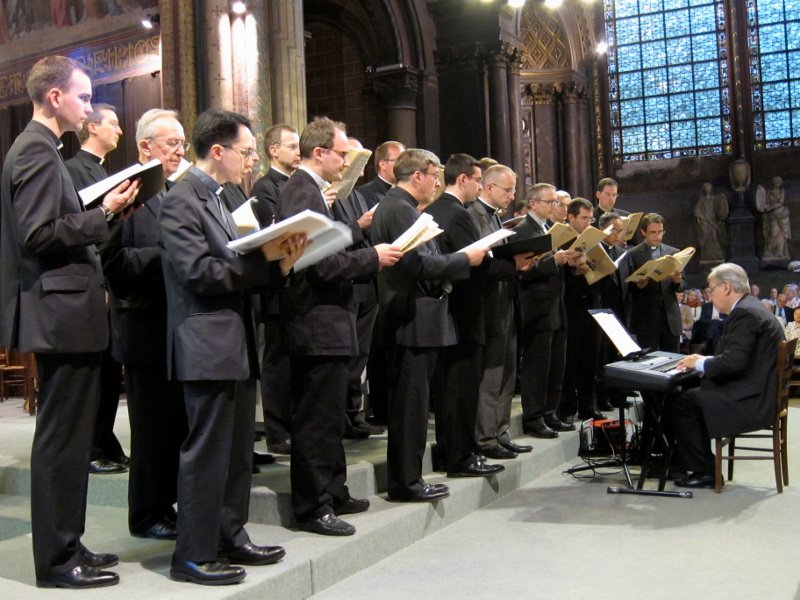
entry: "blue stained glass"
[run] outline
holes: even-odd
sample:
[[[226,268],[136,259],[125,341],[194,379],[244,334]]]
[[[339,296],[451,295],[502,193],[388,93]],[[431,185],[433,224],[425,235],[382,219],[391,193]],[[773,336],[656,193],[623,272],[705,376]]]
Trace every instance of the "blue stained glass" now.
[[[670,117],[672,121],[687,119],[692,119],[695,117],[694,110],[694,94],[689,93],[670,95]]]
[[[618,19],[616,22],[616,33],[619,40],[624,40],[624,43],[636,43],[640,41],[639,17],[631,17],[633,18]]]
[[[666,69],[656,69],[643,72],[643,81],[644,95],[647,96],[663,95],[667,93],[669,88]]]
[[[761,1],[758,6],[758,21],[761,25],[772,23],[777,23],[783,21],[783,11],[779,2],[775,1]]]
[[[640,35],[645,40],[664,39],[664,23],[662,14],[645,15],[640,18]]]
[[[620,113],[622,122],[628,125],[639,125],[645,123],[645,116],[643,102],[642,100],[633,100],[631,101],[624,101],[620,103]]]
[[[800,80],[794,80],[789,83],[790,89],[791,102],[793,106],[800,106]]]
[[[647,136],[647,150],[657,151],[669,149],[671,147],[669,129],[669,124],[665,123],[660,123],[656,124],[646,126]]]
[[[790,111],[786,111],[766,112],[764,116],[765,118],[765,131],[767,140],[774,140],[787,139],[791,138],[790,115]]]
[[[777,52],[785,50],[785,39],[784,35],[785,29],[783,24],[773,25],[759,27],[759,50],[762,55],[771,52]]]
[[[705,63],[698,63],[693,66],[694,76],[694,81],[695,89],[702,89],[715,88],[719,86],[719,75],[718,64],[714,62],[709,62]]]
[[[668,96],[659,96],[657,97],[649,98],[645,99],[645,123],[664,122],[669,122],[669,107]]]
[[[771,55],[768,57],[762,57],[762,64],[760,80],[766,82],[780,81],[788,78],[787,66],[784,54],[779,54],[777,55]]]
[[[696,146],[695,127],[693,122],[687,121],[680,121],[671,123],[672,143],[673,147],[678,148],[692,148]]]
[[[690,9],[690,15],[691,29],[692,33],[712,32],[716,30],[716,20],[713,6],[709,5]]]
[[[696,103],[696,117],[703,117],[720,116],[720,100],[718,90],[710,90],[710,91],[697,92],[695,101]]]
[[[663,4],[662,0],[639,0],[639,13],[644,14],[658,12],[663,10]]]
[[[683,8],[687,6],[687,0],[664,0],[664,9],[667,10]]]
[[[793,22],[788,22],[786,25],[786,46],[788,50],[795,50],[800,49],[800,22],[797,21]],[[798,6],[798,10],[800,10],[800,6]]]
[[[689,38],[684,37],[682,38],[677,38],[666,40],[667,50],[667,56],[669,64],[678,64],[691,62],[691,46]]]
[[[690,34],[690,27],[689,10],[679,10],[665,15],[666,23],[666,35],[669,37],[685,36]]]
[[[646,149],[644,127],[631,127],[622,130],[622,134],[623,146],[626,153],[637,153],[644,152]]]
[[[712,146],[718,144],[720,140],[721,124],[720,119],[699,119],[696,121],[697,133],[697,140],[698,146]]]
[[[636,0],[618,0],[613,2],[614,9],[616,17],[618,20],[623,17],[637,15],[639,11],[638,8],[638,4]]]
[[[713,0],[689,0],[689,6],[696,6],[707,5],[711,4]]]
[[[643,43],[640,46],[642,58],[642,68],[650,68],[662,66],[666,65],[666,50],[664,41],[655,41],[657,42]]]
[[[796,140],[800,139],[800,110],[792,110],[792,137]]]
[[[686,91],[693,89],[692,73],[692,69],[691,65],[680,65],[682,66],[670,67],[669,70],[669,91],[672,93]]]
[[[641,69],[641,58],[638,46],[627,46],[623,47],[618,47],[617,54],[617,64],[619,72],[633,71],[637,71]]]
[[[718,55],[718,51],[715,34],[705,34],[701,35],[697,35],[692,37],[692,45],[693,53],[692,57],[694,61],[699,61],[716,60]]]
[[[764,110],[786,109],[790,108],[789,95],[789,87],[787,82],[778,83],[764,84],[762,87]]]
[[[631,73],[626,73],[620,74],[619,81],[619,85],[620,91],[619,96],[621,99],[630,98],[637,98],[643,95],[641,72],[637,72]]]

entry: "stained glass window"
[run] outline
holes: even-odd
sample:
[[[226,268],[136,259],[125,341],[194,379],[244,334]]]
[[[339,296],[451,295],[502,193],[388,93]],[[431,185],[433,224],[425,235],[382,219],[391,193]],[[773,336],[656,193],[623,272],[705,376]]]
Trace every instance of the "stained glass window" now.
[[[748,42],[750,58],[755,145],[758,149],[800,146],[800,0],[747,0],[746,4],[748,24]]]
[[[605,17],[607,33],[613,156],[616,162],[731,153],[732,140],[725,31],[724,0],[605,0]],[[800,0],[780,0],[788,3]]]

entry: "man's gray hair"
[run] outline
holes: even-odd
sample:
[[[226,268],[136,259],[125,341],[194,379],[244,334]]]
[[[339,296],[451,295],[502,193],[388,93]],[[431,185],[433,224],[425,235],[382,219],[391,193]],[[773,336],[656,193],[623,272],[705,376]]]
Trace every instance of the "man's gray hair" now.
[[[709,282],[713,279],[718,284],[725,283],[729,283],[733,292],[744,294],[749,294],[750,290],[749,280],[747,274],[743,268],[733,263],[722,263],[712,269],[707,278]]]
[[[159,120],[167,118],[172,118],[178,121],[179,113],[174,110],[155,108],[147,111],[140,117],[136,125],[136,139],[137,145],[141,140],[155,138],[158,130]]]
[[[413,148],[406,148],[397,158],[395,162],[394,169],[395,178],[399,182],[409,180],[415,171],[426,172],[429,166],[433,165],[438,168],[442,166],[437,155],[425,149]]]
[[[530,204],[530,202],[540,201],[543,192],[547,190],[557,191],[557,189],[554,185],[547,183],[537,183],[533,185],[528,194],[527,200]]]

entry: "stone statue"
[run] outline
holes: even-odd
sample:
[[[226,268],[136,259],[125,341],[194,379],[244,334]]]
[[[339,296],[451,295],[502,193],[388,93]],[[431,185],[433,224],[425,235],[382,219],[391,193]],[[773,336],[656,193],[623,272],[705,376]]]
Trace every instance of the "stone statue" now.
[[[750,187],[751,183],[751,171],[749,163],[744,158],[739,158],[732,162],[729,168],[729,176],[732,192],[729,204],[731,213],[744,213],[752,215],[753,211],[751,193]]]
[[[714,194],[712,184],[707,182],[703,184],[701,193],[694,209],[694,215],[700,249],[700,256],[701,262],[721,262],[725,260],[724,248],[726,241],[725,221],[728,217],[729,207],[724,194]]]
[[[764,242],[762,256],[766,258],[789,258],[788,241],[791,237],[790,214],[789,208],[785,204],[785,192],[782,177],[773,177],[769,191],[759,185],[756,192],[756,206],[762,214],[762,223]]]

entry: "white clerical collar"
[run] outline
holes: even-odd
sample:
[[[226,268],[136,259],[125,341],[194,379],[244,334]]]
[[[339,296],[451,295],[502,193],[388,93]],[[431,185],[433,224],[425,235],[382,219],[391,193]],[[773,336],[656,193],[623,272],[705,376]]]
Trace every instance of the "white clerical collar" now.
[[[497,215],[497,213],[502,209],[496,208],[486,202],[479,196],[477,199],[477,201],[484,205],[489,213]]]

